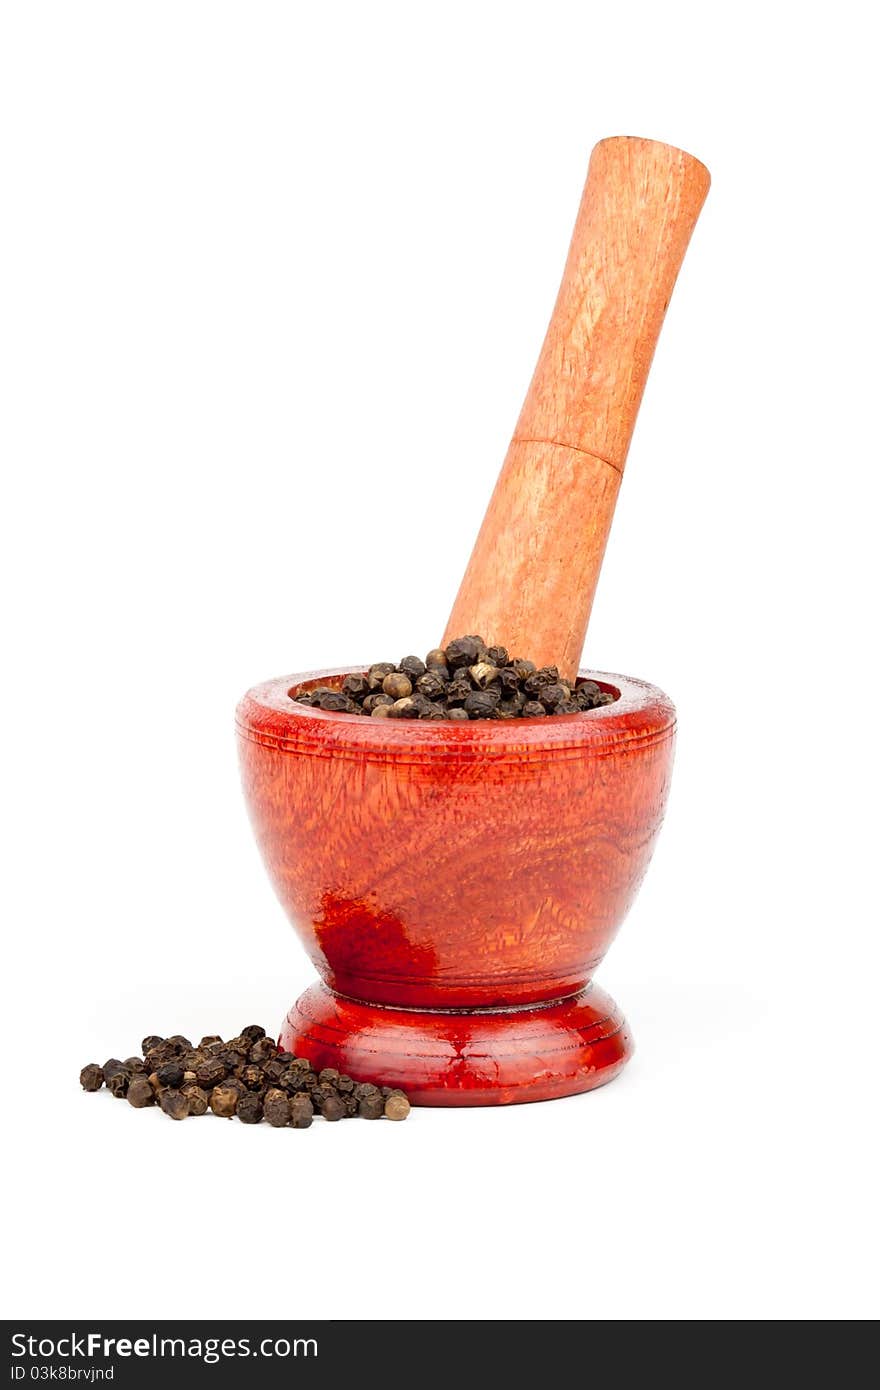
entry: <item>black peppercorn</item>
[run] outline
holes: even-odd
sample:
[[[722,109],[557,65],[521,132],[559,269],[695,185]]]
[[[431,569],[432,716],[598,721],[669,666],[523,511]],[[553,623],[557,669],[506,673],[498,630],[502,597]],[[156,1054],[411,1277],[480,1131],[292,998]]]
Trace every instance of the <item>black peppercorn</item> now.
[[[238,1088],[230,1081],[224,1081],[214,1087],[210,1093],[209,1104],[213,1113],[219,1117],[230,1118],[234,1115],[240,1096]]]
[[[457,677],[448,685],[446,693],[446,701],[449,709],[453,709],[462,705],[472,691],[470,683],[466,676]]]
[[[293,1128],[304,1129],[311,1125],[314,1112],[314,1108],[310,1096],[299,1093],[290,1098],[289,1107],[290,1123]]]
[[[521,680],[524,680],[530,675],[534,673],[537,669],[536,664],[528,660],[518,658],[512,660],[509,664]]]
[[[411,655],[403,658],[399,664],[398,669],[402,672],[414,683],[426,670],[426,664],[417,656]]]
[[[469,694],[464,703],[464,709],[470,719],[484,719],[496,717],[496,708],[498,701],[486,691],[474,691]]]
[[[555,666],[540,668],[525,678],[522,684],[522,688],[529,697],[538,698],[543,690],[547,687],[558,682],[558,671]]]
[[[97,1090],[104,1083],[114,1096],[126,1097],[135,1109],[157,1104],[173,1120],[204,1115],[209,1110],[223,1119],[237,1116],[244,1124],[257,1124],[264,1117],[272,1127],[309,1128],[316,1112],[331,1123],[357,1115],[370,1119],[404,1119],[409,1107],[408,1099],[398,1088],[353,1080],[330,1065],[316,1073],[307,1059],[279,1049],[258,1025],[250,1025],[226,1043],[217,1035],[205,1035],[196,1049],[182,1034],[163,1039],[151,1034],[143,1041],[151,1043],[145,1058],[109,1059],[103,1068],[94,1062],[83,1068],[80,1080],[86,1090]],[[412,701],[423,711],[432,704],[421,695]]]
[[[596,682],[580,677],[573,689],[561,680],[556,665],[541,666],[523,658],[511,658],[505,645],[498,643],[488,646],[482,636],[470,633],[428,653],[424,662],[417,656],[405,656],[397,668],[390,663],[374,663],[366,673],[352,672],[343,679],[341,691],[320,685],[298,697],[294,688],[289,693],[291,698],[306,698],[318,707],[351,714],[381,718],[459,721],[463,719],[539,717],[534,710],[524,713],[527,702],[542,703],[545,714],[560,715],[595,709],[617,697],[601,691]],[[502,701],[496,708],[472,702],[463,716],[461,712],[473,691],[492,692]],[[168,1055],[149,1059],[154,1067],[177,1053],[173,1046]]]
[[[375,663],[368,669],[367,676],[368,686],[370,691],[376,691],[381,690],[385,677],[395,671],[394,663]]]
[[[323,1099],[320,1105],[320,1110],[324,1119],[333,1122],[346,1118],[346,1106],[342,1098],[334,1092]]]
[[[569,688],[560,682],[555,682],[546,685],[542,688],[538,697],[547,710],[553,710],[567,701],[570,696]]]
[[[221,1083],[227,1075],[227,1066],[218,1056],[210,1056],[196,1070],[196,1079],[199,1084],[209,1089]]]
[[[461,721],[465,722],[469,720],[469,716],[463,707],[455,707],[447,710],[444,717],[448,720],[453,721]]]
[[[157,1035],[149,1035],[143,1039],[141,1046],[141,1050],[144,1056],[153,1049],[160,1046],[164,1042],[163,1038]]]
[[[581,678],[576,683],[576,692],[594,697],[601,693],[599,685],[595,682],[588,678]]]
[[[500,674],[499,668],[486,662],[482,662],[469,668],[469,675],[473,685],[482,691],[497,682]]]
[[[242,1068],[241,1079],[244,1084],[249,1090],[258,1091],[263,1088],[264,1080],[264,1073],[262,1068],[256,1064],[252,1063],[248,1063]]]
[[[160,1107],[164,1113],[174,1120],[181,1120],[189,1116],[190,1111],[188,1098],[182,1094],[180,1090],[172,1088],[166,1088],[160,1093],[159,1100]]]
[[[367,1095],[359,1101],[358,1113],[361,1118],[372,1120],[381,1118],[384,1113],[386,1103],[380,1093],[376,1090],[375,1094]]]
[[[464,637],[450,642],[446,649],[446,664],[451,671],[456,671],[461,668],[473,666],[481,660],[482,651],[486,649],[480,638],[470,637]]]
[[[428,670],[416,680],[416,690],[429,701],[435,701],[443,695],[446,689],[446,683],[436,671]]]
[[[274,1127],[283,1127],[288,1125],[290,1121],[290,1104],[287,1094],[278,1088],[270,1088],[265,1094],[263,1101],[263,1114],[268,1123]]]
[[[380,691],[367,696],[363,702],[362,709],[367,714],[372,714],[378,706],[383,705],[391,706],[394,702],[391,697]]]
[[[384,1101],[384,1114],[386,1118],[395,1121],[400,1121],[406,1119],[410,1112],[411,1107],[408,1099],[402,1091],[395,1091]]]
[[[126,1097],[129,1103],[136,1108],[143,1108],[154,1103],[154,1092],[146,1075],[142,1073],[137,1073],[131,1079],[127,1088]]]
[[[344,678],[341,688],[342,693],[355,700],[362,699],[370,690],[369,680],[366,674],[360,673],[351,673]]]
[[[349,712],[351,702],[347,696],[338,691],[329,691],[318,696],[314,702],[321,710],[338,713]]]
[[[420,704],[410,697],[404,697],[395,701],[389,713],[389,717],[401,719],[415,719],[419,718],[420,712]]]
[[[272,1078],[279,1088],[283,1089],[291,1096],[305,1087],[308,1074],[293,1066],[285,1066],[277,1076]]]
[[[522,708],[520,713],[522,718],[530,718],[545,717],[547,712],[542,704],[535,700],[528,700]]]
[[[260,1121],[263,1111],[263,1105],[260,1096],[253,1091],[247,1090],[237,1099],[235,1114],[240,1121],[247,1124],[254,1124]]]
[[[395,671],[388,674],[383,680],[382,691],[396,701],[409,697],[412,693],[413,685],[408,676],[401,672]]]
[[[185,1085],[181,1091],[187,1102],[190,1116],[202,1116],[207,1112],[209,1101],[208,1093],[195,1083]]]

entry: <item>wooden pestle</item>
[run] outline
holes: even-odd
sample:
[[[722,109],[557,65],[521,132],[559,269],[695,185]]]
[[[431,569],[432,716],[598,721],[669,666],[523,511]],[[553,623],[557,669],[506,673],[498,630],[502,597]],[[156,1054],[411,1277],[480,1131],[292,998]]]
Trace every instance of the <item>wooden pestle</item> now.
[[[600,141],[593,153],[557,301],[524,406],[447,625],[444,642],[471,632],[542,664],[556,663],[564,680],[576,674],[632,432],[659,333],[683,257],[710,184],[709,172],[697,159],[672,146],[642,138],[616,137]]]

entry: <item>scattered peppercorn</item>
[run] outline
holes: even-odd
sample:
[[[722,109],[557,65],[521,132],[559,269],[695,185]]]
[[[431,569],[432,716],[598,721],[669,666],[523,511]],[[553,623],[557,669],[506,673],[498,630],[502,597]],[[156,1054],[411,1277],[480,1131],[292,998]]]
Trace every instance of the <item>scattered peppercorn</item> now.
[[[197,1084],[193,1083],[184,1086],[180,1093],[186,1097],[190,1116],[202,1116],[207,1112],[209,1105],[209,1097],[207,1092]]]
[[[231,1118],[235,1113],[239,1098],[239,1092],[230,1082],[224,1081],[214,1087],[210,1094],[209,1103],[211,1109],[215,1115],[225,1118]]]
[[[312,1122],[314,1111],[313,1104],[309,1096],[303,1093],[298,1093],[291,1098],[289,1104],[291,1127],[299,1129],[308,1128]]]
[[[361,1118],[373,1120],[383,1117],[386,1103],[380,1093],[365,1096],[359,1103],[358,1112]]]
[[[342,679],[338,689],[324,684],[290,691],[290,698],[297,703],[331,712],[395,719],[456,721],[490,719],[536,718],[589,712],[614,702],[619,695],[588,678],[578,678],[572,688],[560,678],[556,665],[537,667],[533,661],[511,657],[504,645],[487,645],[482,637],[471,634],[429,651],[424,662],[417,656],[405,656],[397,666],[386,662],[375,663],[364,672],[351,672]],[[157,1040],[151,1037],[143,1041],[155,1044]]]
[[[265,1095],[263,1103],[263,1111],[265,1119],[274,1127],[282,1127],[288,1125],[290,1121],[289,1099],[286,1093],[278,1088],[270,1088]]]
[[[164,1039],[154,1034],[143,1039],[145,1057],[110,1058],[103,1067],[91,1062],[79,1073],[83,1088],[94,1092],[104,1085],[115,1097],[126,1098],[135,1109],[156,1105],[174,1121],[211,1112],[222,1118],[236,1117],[244,1124],[255,1124],[264,1119],[273,1127],[309,1128],[316,1113],[331,1123],[350,1117],[404,1119],[409,1114],[410,1102],[400,1089],[357,1081],[329,1066],[316,1073],[307,1059],[278,1050],[275,1043],[259,1025],[250,1025],[226,1043],[217,1035],[204,1035],[197,1047],[180,1034]]]
[[[238,1099],[235,1112],[238,1119],[247,1124],[254,1124],[259,1122],[263,1113],[263,1103],[261,1097],[254,1090],[246,1090]]]
[[[346,1108],[344,1100],[336,1092],[332,1092],[325,1096],[320,1105],[321,1114],[326,1121],[337,1121],[343,1119],[346,1115]]]
[[[404,1120],[409,1115],[411,1107],[408,1099],[402,1091],[395,1091],[385,1100],[384,1111],[386,1118],[396,1121]]]
[[[225,1064],[215,1055],[205,1059],[196,1070],[196,1078],[199,1084],[205,1087],[210,1088],[220,1084],[225,1078],[227,1071]]]
[[[181,1120],[187,1117],[190,1113],[188,1098],[178,1089],[169,1087],[162,1090],[159,1096],[159,1104],[163,1112],[174,1120]]]
[[[155,1098],[154,1093],[147,1076],[142,1073],[137,1073],[131,1078],[127,1090],[126,1098],[131,1105],[136,1108],[143,1108],[154,1103]]]

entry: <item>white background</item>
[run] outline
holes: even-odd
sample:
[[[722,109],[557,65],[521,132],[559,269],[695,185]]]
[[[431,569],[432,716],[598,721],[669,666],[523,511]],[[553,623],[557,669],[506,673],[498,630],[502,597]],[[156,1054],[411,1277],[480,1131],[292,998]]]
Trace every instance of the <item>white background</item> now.
[[[864,1318],[875,1314],[878,913],[873,888],[876,847],[876,75],[865,4],[415,4],[21,3],[4,6],[0,43],[4,666],[4,1045],[42,1064],[39,1088],[4,1060],[4,1310],[12,1316],[158,1316],[195,1315],[620,1319]],[[503,1111],[419,1112],[405,1125],[355,1123],[295,1133],[209,1121],[179,1125],[77,1089],[80,1065],[133,1051],[146,1032],[232,1033],[251,1020],[274,1025],[313,974],[264,877],[239,794],[231,713],[244,688],[270,675],[427,649],[441,630],[521,402],[551,310],[592,143],[621,132],[679,143],[706,161],[715,179],[666,322],[629,462],[585,653],[591,665],[653,679],[678,701],[681,739],[667,824],[641,896],[599,975],[629,1015],[638,1055],[618,1082],[588,1097]]]

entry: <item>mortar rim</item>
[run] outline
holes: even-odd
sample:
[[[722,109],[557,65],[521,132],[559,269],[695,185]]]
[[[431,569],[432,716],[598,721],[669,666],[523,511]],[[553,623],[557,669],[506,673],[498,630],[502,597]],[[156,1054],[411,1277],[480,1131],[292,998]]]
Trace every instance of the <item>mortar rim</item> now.
[[[451,751],[461,755],[523,754],[594,750],[597,755],[625,745],[634,747],[652,744],[671,736],[676,726],[675,706],[660,688],[637,678],[586,669],[578,674],[620,694],[614,702],[591,711],[532,719],[455,721],[381,720],[296,704],[287,693],[292,688],[310,683],[340,681],[349,673],[366,670],[366,666],[352,665],[287,675],[259,683],[247,692],[236,709],[236,724],[241,737],[291,752],[321,749],[324,753],[429,757]]]

